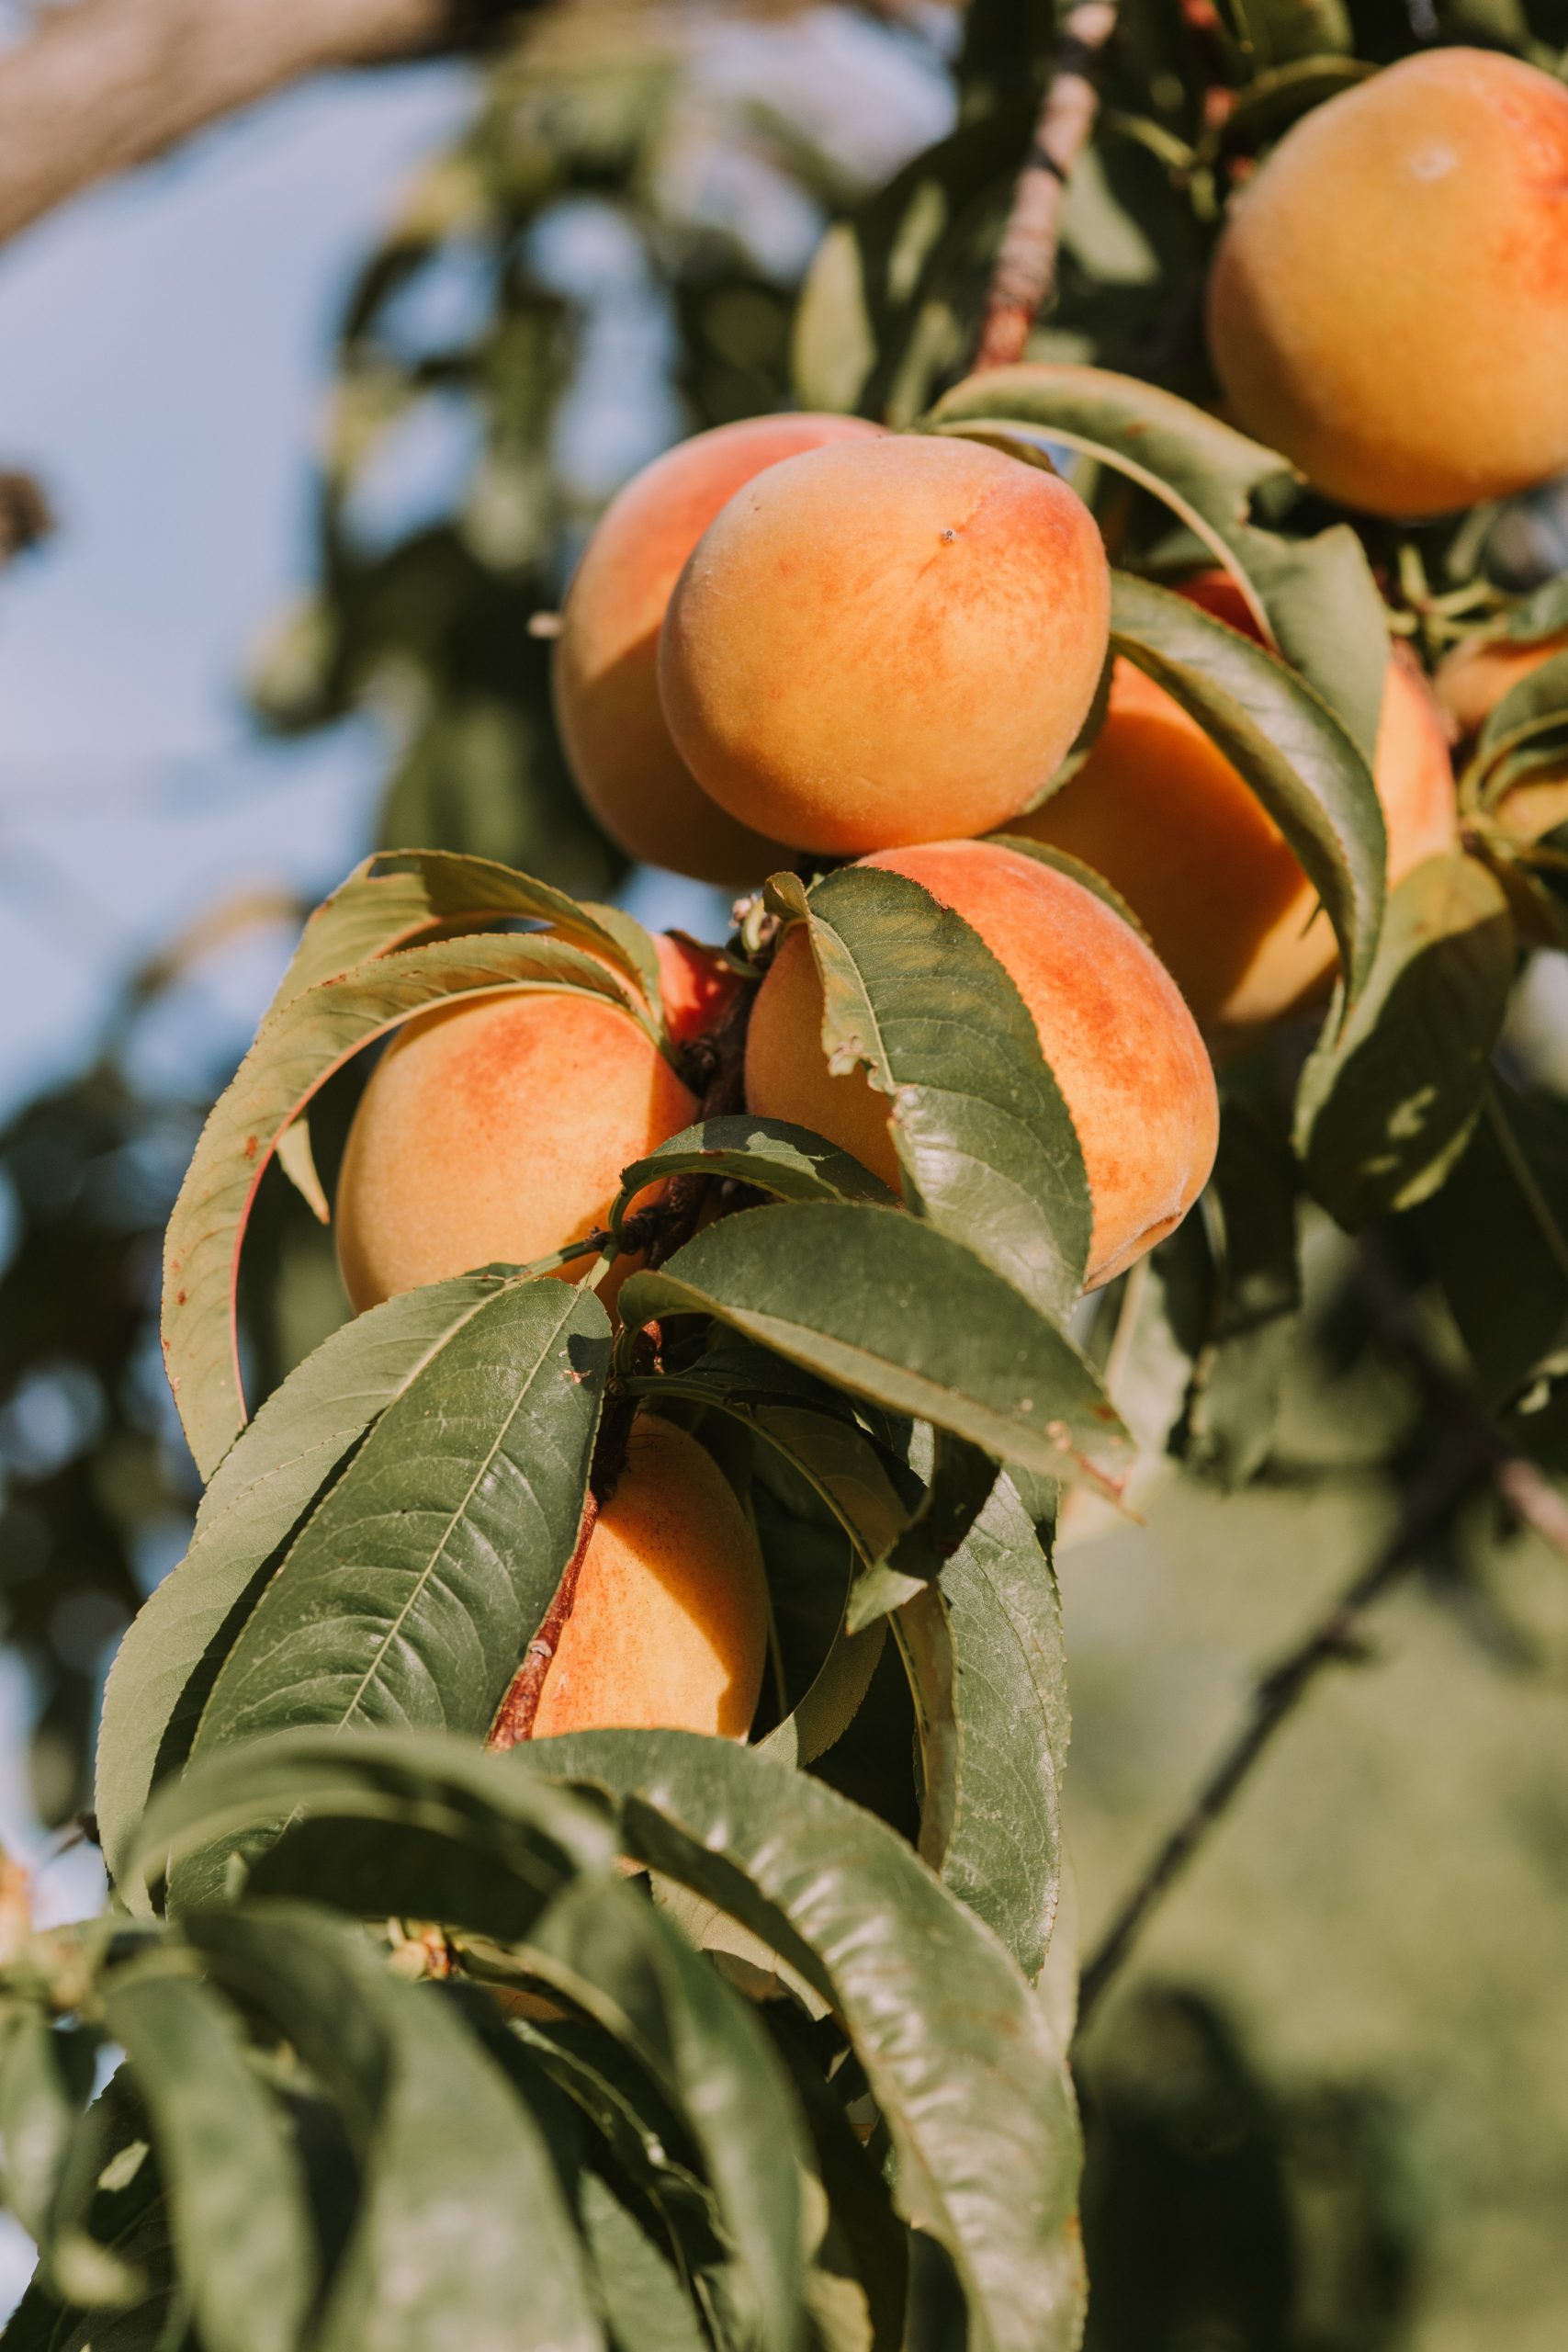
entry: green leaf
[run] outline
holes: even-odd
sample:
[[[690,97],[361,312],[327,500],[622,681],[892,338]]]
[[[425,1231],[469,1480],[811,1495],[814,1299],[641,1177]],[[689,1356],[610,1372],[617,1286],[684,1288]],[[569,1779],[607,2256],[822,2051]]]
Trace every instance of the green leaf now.
[[[1472,805],[1472,796],[1485,803],[1496,800],[1516,779],[1515,764],[1525,753],[1534,758],[1568,748],[1562,740],[1568,734],[1568,651],[1549,657],[1519,681],[1495,705],[1485,720],[1461,786],[1467,805]]]
[[[298,1538],[226,1657],[193,1742],[193,1757],[296,1724],[436,1726],[483,1735],[549,1604],[575,1545],[608,1356],[608,1318],[592,1293],[547,1280],[505,1286],[474,1311],[390,1406]],[[181,1891],[190,1900],[201,1874],[197,1871]]]
[[[1053,1568],[1017,1493],[1006,1478],[999,1478],[965,1540],[943,1568],[941,1579],[901,1611],[896,1624],[914,1690],[925,1767],[920,1851],[950,1888],[996,1931],[1032,1983],[1043,1965],[1057,1906],[1061,1867],[1058,1790],[1069,1731],[1060,1601]]]
[[[615,2352],[709,2352],[709,2342],[671,2260],[642,2224],[597,2174],[584,2170],[578,2186],[578,2216],[588,2258]]]
[[[818,1781],[756,1752],[688,1735],[599,1732],[530,1743],[504,1759],[510,1767],[607,1790],[618,1802],[622,1837],[632,1856],[720,1905],[801,1971],[841,2018],[891,2134],[897,2158],[896,2198],[906,2221],[937,2237],[955,2262],[973,2312],[976,2337],[992,2352],[1065,2352],[1077,2343],[1082,2316],[1075,2258],[1066,2233],[1077,2190],[1078,2133],[1070,2094],[1043,2014],[1015,1965],[987,1928],[942,1888],[894,1832]]]
[[[296,997],[265,1021],[237,1074],[207,1121],[171,1218],[165,1241],[163,1329],[169,1379],[198,1469],[209,1477],[246,1419],[238,1371],[234,1291],[240,1250],[258,1185],[283,1130],[333,1073],[358,1050],[437,1001],[473,1001],[528,987],[570,989],[607,998],[647,1023],[646,1012],[627,984],[579,948],[541,934],[459,940],[409,948],[374,959]]]
[[[1289,461],[1179,398],[1137,378],[1082,366],[1031,362],[971,378],[939,400],[927,423],[936,430],[984,439],[1039,463],[1045,440],[1077,450],[1121,473],[1160,500],[1235,579],[1266,634],[1337,715],[1370,764],[1375,751],[1388,657],[1387,616],[1359,541],[1347,525],[1335,526],[1311,540],[1289,539],[1249,520],[1253,496],[1292,478]]]
[[[1206,1328],[1189,1393],[1185,1457],[1228,1490],[1242,1487],[1263,1466],[1272,1442],[1285,1373],[1297,1344],[1301,1288],[1297,1230],[1298,1171],[1287,1140],[1244,1099],[1235,1092],[1223,1104],[1219,1148],[1211,1189],[1219,1227],[1219,1257]]]
[[[658,1270],[630,1276],[617,1302],[627,1332],[671,1313],[711,1314],[785,1357],[871,1400],[948,1430],[1001,1460],[1014,1460],[1053,1477],[1085,1476],[1114,1491],[1131,1462],[1131,1442],[1087,1363],[1057,1327],[959,1242],[902,1213],[869,1205],[798,1203],[737,1213],[695,1237]]]
[[[1338,1035],[1321,1043],[1303,1074],[1297,1102],[1296,1144],[1310,1190],[1341,1224],[1354,1229],[1388,1212],[1411,1206],[1437,1188],[1462,1148],[1480,1110],[1490,1057],[1500,1031],[1517,959],[1514,930],[1501,886],[1481,863],[1457,853],[1424,862],[1391,894],[1382,948],[1368,988]]]
[[[604,2352],[575,2231],[548,2149],[528,2112],[440,1991],[402,1985],[375,1963],[357,1934],[306,1906],[276,1903],[195,1914],[187,1932],[226,1982],[270,2018],[340,2108],[363,2169],[360,2211],[353,2237],[333,2280],[317,2341],[322,2352],[428,2352],[433,2343],[462,2344],[466,2352]]]
[[[888,1101],[892,1133],[910,1204],[933,1225],[962,1241],[1049,1315],[1065,1315],[1081,1291],[1093,1213],[1076,1128],[1042,1051],[1033,1020],[1005,968],[966,922],[902,875],[859,867],[840,870],[814,886],[807,901],[810,941],[824,993],[822,1046],[834,1071],[861,1067]]]
[[[1382,814],[1367,761],[1327,706],[1277,659],[1179,596],[1125,574],[1112,575],[1111,645],[1169,693],[1199,722],[1244,778],[1287,840],[1319,894],[1337,938],[1352,1004],[1367,985],[1382,921],[1387,851]]]
[[[133,1909],[145,1905],[145,1893],[125,1878],[128,1848],[155,1782],[182,1764],[230,1640],[276,1553],[381,1411],[425,1372],[449,1340],[500,1292],[504,1278],[474,1274],[405,1294],[355,1318],[329,1338],[266,1402],[220,1464],[202,1499],[186,1558],[153,1591],[123,1637],[108,1674],[97,1747],[96,1804],[101,1843],[109,1873]]]
[[[5,2205],[36,2241],[44,2241],[49,2234],[51,2208],[70,2146],[88,2100],[97,2047],[95,2037],[79,2030],[59,2030],[41,2010],[18,2003],[0,2023],[0,2143]]]
[[[821,1199],[891,1203],[893,1196],[884,1183],[850,1155],[807,1129],[747,1114],[711,1118],[687,1128],[623,1170],[621,1192],[609,1216],[612,1227],[618,1231],[637,1193],[649,1184],[686,1172],[732,1179],[784,1199]]]
[[[315,2254],[299,2161],[276,2108],[254,2074],[233,2014],[212,1991],[162,1957],[114,1973],[105,1991],[104,2020],[110,2037],[122,2045],[148,2109],[170,2201],[175,2251],[208,2352],[293,2352],[315,2291]]]
[[[771,2045],[750,2008],[706,1962],[692,1951],[661,1916],[618,1884],[581,1884],[558,1897],[528,1939],[529,1965],[615,2033],[651,2070],[688,2122],[747,2282],[746,2335],[768,2352],[791,2352],[798,2345],[803,2289],[799,2171],[808,2157],[795,2106]]]
[[[268,1894],[307,1895],[364,1917],[390,1915],[479,1921],[503,1940],[525,1936],[546,1903],[574,1875],[609,1872],[615,1850],[602,1817],[563,1793],[500,1774],[496,1757],[468,1741],[412,1730],[339,1732],[310,1727],[207,1756],[156,1793],[131,1852],[129,1868],[148,1883],[211,1845],[243,1838],[246,1832],[287,1818],[287,1832],[250,1866],[246,1884]]]
[[[463,922],[477,927],[500,919],[533,919],[570,943],[609,961],[632,979],[658,1015],[660,1002],[657,955],[643,927],[616,909],[581,904],[560,890],[490,859],[436,850],[382,852],[364,861],[311,915],[269,1010],[273,1012],[305,990],[341,977],[367,959],[408,944],[426,932]]]

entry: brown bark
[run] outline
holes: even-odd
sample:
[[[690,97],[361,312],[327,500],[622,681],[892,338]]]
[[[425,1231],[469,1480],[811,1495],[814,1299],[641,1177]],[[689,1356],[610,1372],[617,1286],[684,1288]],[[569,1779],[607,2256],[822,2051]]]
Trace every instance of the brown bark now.
[[[494,1750],[504,1750],[531,1738],[545,1681],[574,1601],[579,1576],[598,1519],[600,1503],[591,1490],[586,1497],[577,1543],[549,1608],[509,1687],[488,1736],[487,1745]]]
[[[9,237],[87,186],[159,155],[191,134],[310,74],[429,52],[469,35],[489,10],[457,0],[75,0],[41,17],[37,30],[0,58],[0,239]]]

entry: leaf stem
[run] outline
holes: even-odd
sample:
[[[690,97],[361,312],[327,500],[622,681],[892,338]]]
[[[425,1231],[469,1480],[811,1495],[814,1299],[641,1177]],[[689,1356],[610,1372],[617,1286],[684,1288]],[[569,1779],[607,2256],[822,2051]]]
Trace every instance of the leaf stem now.
[[[572,1608],[581,1566],[599,1517],[599,1500],[591,1488],[585,1495],[576,1545],[549,1607],[508,1689],[487,1737],[487,1747],[502,1751],[531,1738],[547,1673]]]
[[[1053,66],[1032,145],[1015,189],[1012,207],[996,258],[974,365],[975,373],[1015,363],[1022,356],[1032,325],[1054,288],[1065,191],[1071,173],[1092,134],[1099,107],[1099,79],[1104,51],[1117,26],[1116,0],[1079,0],[1063,20]]]

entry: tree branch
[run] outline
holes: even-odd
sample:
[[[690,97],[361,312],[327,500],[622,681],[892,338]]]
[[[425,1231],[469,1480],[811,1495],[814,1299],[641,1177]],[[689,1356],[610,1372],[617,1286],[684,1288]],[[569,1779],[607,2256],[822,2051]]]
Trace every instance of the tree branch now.
[[[75,5],[51,10],[28,38],[0,56],[0,239],[7,238],[82,189],[113,174],[147,162],[190,135],[310,74],[429,53],[472,38],[501,12],[483,0],[75,0]]]
[[[1450,1448],[1439,1454],[1411,1495],[1393,1533],[1336,1600],[1325,1616],[1255,1686],[1247,1719],[1209,1774],[1190,1807],[1164,1842],[1117,1914],[1081,1973],[1078,2016],[1080,2031],[1161,1900],[1188,1867],[1252,1770],[1325,1667],[1359,1657],[1359,1622],[1420,1553],[1485,1465],[1478,1450]]]
[[[1063,201],[1069,176],[1092,133],[1099,106],[1098,82],[1104,52],[1117,24],[1116,0],[1079,0],[1062,23],[1055,63],[1030,153],[1017,185],[1011,211],[996,259],[975,362],[975,373],[1014,363],[1022,356],[1031,327],[1054,287]]]

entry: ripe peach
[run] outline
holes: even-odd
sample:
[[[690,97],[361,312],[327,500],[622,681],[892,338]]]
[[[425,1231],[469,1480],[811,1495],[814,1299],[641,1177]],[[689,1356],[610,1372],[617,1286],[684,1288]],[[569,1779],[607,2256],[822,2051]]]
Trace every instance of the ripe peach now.
[[[582,1238],[602,1222],[618,1188],[621,1169],[691,1122],[696,1107],[692,1094],[629,1014],[604,1000],[537,989],[436,1009],[412,1021],[394,1037],[371,1076],[352,1125],[336,1191],[338,1260],[351,1301],[361,1311],[396,1294],[494,1261],[524,1264]],[[591,1259],[563,1269],[567,1279],[581,1277]]]
[[[1502,697],[1547,660],[1568,650],[1568,630],[1531,643],[1507,639],[1472,638],[1456,646],[1439,663],[1433,681],[1438,698],[1453,721],[1461,742],[1473,739]]]
[[[767,1645],[767,1589],[757,1540],[727,1479],[705,1450],[685,1431],[651,1415],[633,1424],[625,1467],[585,1548],[570,1611],[541,1690],[532,1736],[597,1727],[664,1727],[739,1738],[749,1730],[759,1695]]]
[[[700,540],[673,592],[660,647],[660,686],[673,739],[705,789],[735,817],[793,846],[840,854],[990,829],[1021,808],[1053,772],[1086,715],[1103,663],[1108,630],[1108,568],[1088,508],[1059,478],[972,442],[906,435],[816,450],[768,469],[736,494]]]
[[[1568,464],[1568,89],[1537,67],[1503,55],[1451,46],[1404,59],[1318,107],[1291,129],[1233,203],[1208,285],[1208,333],[1213,364],[1235,416],[1249,434],[1287,455],[1320,490],[1353,507],[1389,516],[1427,516],[1528,488]]]
[[[1136,913],[1206,1034],[1231,1043],[1288,1013],[1324,988],[1337,965],[1334,934],[1292,849],[1230,763],[1172,697],[1125,660],[1117,660],[1105,723],[1084,765],[1051,797],[1009,830],[1066,850],[1103,874]],[[1375,759],[1375,778],[1388,830],[1388,875],[1392,885],[1426,858],[1457,846],[1457,820],[1451,764],[1441,718],[1419,670],[1401,649],[1388,671]],[[1239,593],[1224,574],[1209,574],[1189,582],[1182,592],[1232,626],[1256,638],[1258,632]]]
[[[1215,1152],[1218,1114],[1213,1076],[1196,1027],[1174,983],[1134,931],[1089,889],[1021,853],[982,842],[948,842],[884,853],[862,863],[908,876],[967,922],[1008,970],[1027,1006],[1077,1132],[1095,1215],[1086,1285],[1104,1283],[1154,1245],[1184,1217],[1207,1179]],[[892,1185],[899,1182],[886,1100],[862,1072],[830,1076],[821,1044],[822,994],[806,930],[788,932],[755,1001],[748,1039],[745,1091],[750,1110],[811,1127],[852,1152]]]
[[[875,435],[881,429],[857,418],[814,414],[788,414],[747,421],[698,435],[651,463],[614,499],[590,540],[566,599],[553,673],[557,718],[568,758],[585,802],[606,831],[631,856],[702,879],[732,886],[757,881],[789,859],[706,798],[670,740],[659,699],[656,674],[657,642],[671,591],[695,542],[732,494],[765,467],[825,443]]]

